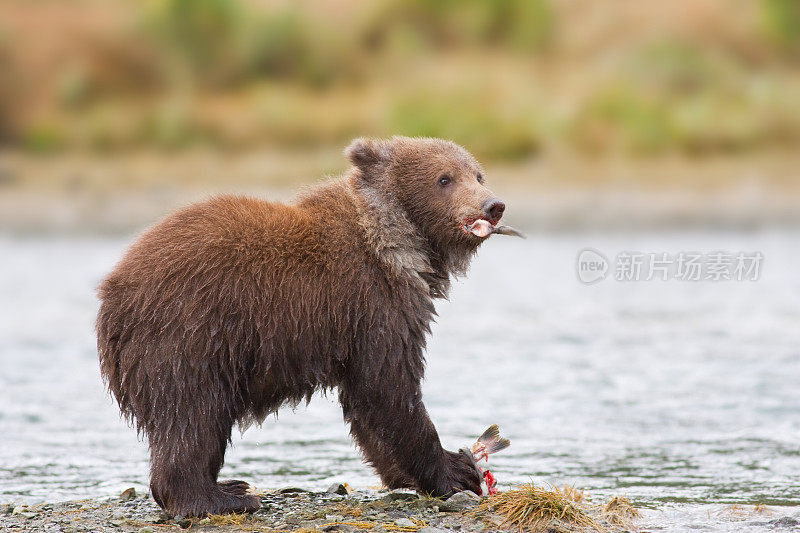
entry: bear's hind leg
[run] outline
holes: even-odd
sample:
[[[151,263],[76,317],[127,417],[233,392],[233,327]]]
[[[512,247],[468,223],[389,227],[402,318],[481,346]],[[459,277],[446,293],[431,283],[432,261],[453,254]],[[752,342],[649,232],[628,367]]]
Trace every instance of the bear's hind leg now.
[[[184,427],[180,435],[164,435],[150,439],[151,457],[151,491],[156,502],[166,511],[174,516],[193,517],[204,517],[211,514],[220,514],[254,512],[260,508],[260,497],[248,493],[249,485],[243,481],[231,480],[218,483],[217,476],[221,467],[232,423],[225,424],[226,430],[218,423],[201,432],[197,427],[191,428]],[[222,434],[214,434],[215,430]]]
[[[260,499],[257,495],[247,493],[248,488],[247,484],[235,486],[235,492],[225,485],[209,481],[201,481],[191,475],[187,476],[185,472],[178,472],[174,475],[162,476],[154,476],[151,480],[151,491],[157,503],[170,514],[174,516],[193,517],[204,517],[209,515],[256,512],[261,506]]]

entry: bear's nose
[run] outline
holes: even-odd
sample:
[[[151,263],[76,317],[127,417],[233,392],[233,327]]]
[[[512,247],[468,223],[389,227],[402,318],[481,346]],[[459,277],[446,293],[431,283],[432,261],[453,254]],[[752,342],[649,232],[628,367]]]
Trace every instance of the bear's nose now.
[[[483,211],[493,224],[497,222],[502,216],[504,212],[505,208],[505,204],[500,200],[495,198],[489,200],[484,203],[483,207]]]

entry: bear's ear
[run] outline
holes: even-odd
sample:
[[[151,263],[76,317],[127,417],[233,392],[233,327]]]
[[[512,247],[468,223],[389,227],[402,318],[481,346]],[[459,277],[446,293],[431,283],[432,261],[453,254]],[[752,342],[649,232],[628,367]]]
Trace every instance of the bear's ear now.
[[[392,157],[392,147],[391,142],[382,140],[365,138],[357,138],[344,151],[345,156],[350,160],[353,165],[365,172],[369,171],[389,163]]]

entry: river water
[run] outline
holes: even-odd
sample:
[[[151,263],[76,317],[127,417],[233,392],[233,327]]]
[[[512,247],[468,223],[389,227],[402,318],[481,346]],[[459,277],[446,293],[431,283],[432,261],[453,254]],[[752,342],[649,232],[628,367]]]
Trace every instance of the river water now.
[[[769,520],[800,515],[800,230],[773,230],[737,233],[683,232],[638,234],[537,234],[525,241],[495,236],[481,250],[467,278],[456,283],[449,302],[438,303],[439,318],[429,345],[425,400],[445,446],[452,449],[468,444],[487,426],[496,422],[513,445],[490,462],[502,489],[521,482],[576,486],[597,500],[624,494],[644,511],[642,525],[649,529],[733,531],[743,528],[769,530]],[[130,486],[147,491],[147,448],[121,419],[100,380],[92,328],[97,306],[94,289],[131,239],[2,237],[0,247],[0,502],[53,501],[110,495]],[[221,476],[240,478],[264,488],[292,485],[316,490],[338,480],[362,489],[380,484],[376,476],[363,465],[349,438],[334,398],[317,397],[306,407],[285,411],[235,437]],[[613,269],[605,280],[586,286],[576,277],[576,255],[589,246],[612,260],[621,252],[762,252],[760,278],[755,281],[617,281]],[[752,511],[755,504],[767,504],[764,513]]]

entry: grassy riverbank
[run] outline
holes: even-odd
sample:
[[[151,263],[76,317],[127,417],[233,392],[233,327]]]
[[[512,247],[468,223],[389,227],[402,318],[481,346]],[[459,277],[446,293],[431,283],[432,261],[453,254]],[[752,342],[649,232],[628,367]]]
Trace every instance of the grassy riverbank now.
[[[800,115],[797,110],[800,11],[791,0],[743,0],[732,10],[727,0],[679,0],[664,3],[527,0],[441,2],[381,0],[365,4],[348,0],[313,2],[274,2],[218,0],[76,1],[71,2],[11,0],[0,4],[0,83],[0,143],[38,154],[82,150],[104,153],[146,148],[170,150],[197,145],[235,149],[315,147],[340,144],[357,135],[422,135],[452,138],[486,160],[512,161],[563,148],[591,154],[621,153],[642,156],[676,153],[700,156],[759,152],[776,146],[794,150],[800,143]]]

